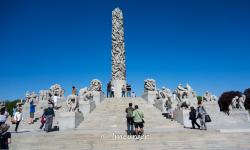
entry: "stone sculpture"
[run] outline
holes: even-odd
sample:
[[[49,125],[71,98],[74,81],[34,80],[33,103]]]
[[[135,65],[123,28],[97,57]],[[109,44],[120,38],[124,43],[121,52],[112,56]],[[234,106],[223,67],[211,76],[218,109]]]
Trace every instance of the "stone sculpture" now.
[[[125,51],[124,36],[123,17],[122,11],[118,8],[115,8],[112,12],[112,80],[126,80],[126,74],[125,57]]]
[[[178,100],[177,108],[181,108],[184,107],[189,108],[187,107],[194,106],[196,102],[197,104],[197,97],[195,91],[193,91],[193,90],[189,84],[187,83],[186,87],[184,88],[180,83],[177,87],[175,91],[175,93],[177,96],[177,102]]]
[[[49,98],[50,90],[40,90],[39,93],[39,102],[41,100],[42,101],[50,99]]]
[[[68,111],[71,112],[79,111],[79,103],[78,99],[76,95],[69,95],[67,98],[67,103]]]
[[[102,91],[102,84],[100,80],[96,79],[95,79],[91,81],[90,86],[90,91]]]
[[[247,96],[243,95],[239,98],[239,109],[242,110],[246,110],[244,104],[246,97]]]
[[[93,97],[93,95],[91,91],[86,87],[81,89],[80,88],[78,95],[79,96],[81,100],[88,101],[90,101]]]
[[[59,84],[55,84],[51,86],[50,89],[52,96],[57,95],[59,97],[64,97],[64,90]]]
[[[144,89],[145,93],[147,91],[155,91],[156,89],[156,83],[154,79],[147,79],[145,80],[144,81]]]
[[[206,91],[202,97],[202,101],[204,102],[211,101],[217,101],[218,100],[217,96],[211,94],[210,92]]]

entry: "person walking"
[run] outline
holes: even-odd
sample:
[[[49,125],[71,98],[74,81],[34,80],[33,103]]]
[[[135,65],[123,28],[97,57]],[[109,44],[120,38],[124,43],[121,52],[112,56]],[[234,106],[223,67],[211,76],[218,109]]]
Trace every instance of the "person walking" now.
[[[43,129],[47,132],[50,132],[52,128],[53,121],[53,117],[55,117],[54,109],[53,109],[51,105],[49,105],[49,107],[44,110],[44,115],[46,120],[45,124],[45,128]]]
[[[205,119],[205,115],[207,114],[205,109],[204,106],[203,106],[201,101],[198,101],[198,105],[197,109],[198,117],[200,121],[200,129],[203,130],[207,130]]]
[[[136,136],[140,135],[144,133],[143,126],[144,128],[144,115],[142,111],[142,110],[139,109],[138,105],[135,105],[135,110],[133,111],[133,115],[132,115],[134,123],[135,128],[135,132]]]
[[[33,99],[30,103],[30,117],[29,124],[33,124],[34,122],[34,118],[35,110],[36,104],[35,106]]]
[[[191,110],[189,113],[189,118],[191,121],[192,125],[192,129],[195,129],[195,125],[197,125],[197,126],[200,130],[200,125],[196,122],[197,118],[197,114],[195,109],[192,105]]]
[[[133,133],[133,116],[132,118],[134,109],[132,106],[132,103],[129,103],[129,107],[127,108],[126,108],[125,112],[126,112],[127,126],[127,135],[132,135]]]
[[[124,84],[122,87],[122,97],[125,97],[126,93],[126,88]]]
[[[18,108],[17,111],[14,116],[15,124],[16,124],[15,131],[16,133],[18,130],[18,128],[21,121],[23,119],[22,114],[22,109],[20,108]]]

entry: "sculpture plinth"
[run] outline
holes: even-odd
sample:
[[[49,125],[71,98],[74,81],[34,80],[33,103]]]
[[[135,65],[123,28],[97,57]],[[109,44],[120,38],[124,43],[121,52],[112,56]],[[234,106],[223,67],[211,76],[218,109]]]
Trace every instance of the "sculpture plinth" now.
[[[112,79],[111,83],[114,87],[114,96],[117,97],[121,97],[122,89],[123,85],[127,86],[126,85],[126,74],[125,55],[125,51],[124,36],[123,17],[122,11],[118,8],[115,8],[112,12]]]

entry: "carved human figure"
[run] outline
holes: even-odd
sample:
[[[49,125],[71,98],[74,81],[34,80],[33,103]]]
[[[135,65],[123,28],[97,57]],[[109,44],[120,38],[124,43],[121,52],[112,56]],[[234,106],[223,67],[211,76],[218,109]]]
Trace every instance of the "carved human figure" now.
[[[177,95],[180,100],[184,98],[187,97],[188,92],[186,91],[188,90],[183,87],[182,88],[182,84],[179,84],[177,87],[176,91]],[[184,96],[185,96],[186,97],[184,97]]]
[[[76,95],[69,95],[67,98],[67,103],[68,111],[71,112],[79,111],[79,103],[78,99]]]
[[[244,102],[245,102],[246,97],[247,96],[243,95],[239,98],[239,109],[241,110],[245,110]]]
[[[145,80],[144,81],[144,91],[155,91],[156,89],[156,83],[154,79],[147,79]]]
[[[207,91],[206,91],[202,98],[202,101],[211,101],[211,94]]]
[[[90,91],[102,91],[102,84],[100,80],[96,79],[95,79],[91,81],[90,86]]]

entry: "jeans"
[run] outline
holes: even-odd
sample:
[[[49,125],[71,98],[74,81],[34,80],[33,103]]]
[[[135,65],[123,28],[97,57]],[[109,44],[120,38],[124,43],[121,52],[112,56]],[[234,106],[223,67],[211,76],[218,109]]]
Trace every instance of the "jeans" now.
[[[16,125],[15,130],[17,132],[20,121],[16,121]]]
[[[127,97],[131,97],[131,92],[129,91],[127,91]]]
[[[128,135],[132,135],[133,133],[133,123],[131,121],[127,120],[127,133]]]
[[[45,123],[42,123],[40,127],[40,129],[42,129]]]
[[[207,129],[205,119],[205,114],[202,114],[199,119],[200,121],[200,127],[201,125],[200,129],[205,129],[206,130]]]
[[[122,97],[125,97],[125,91],[122,91]]]

